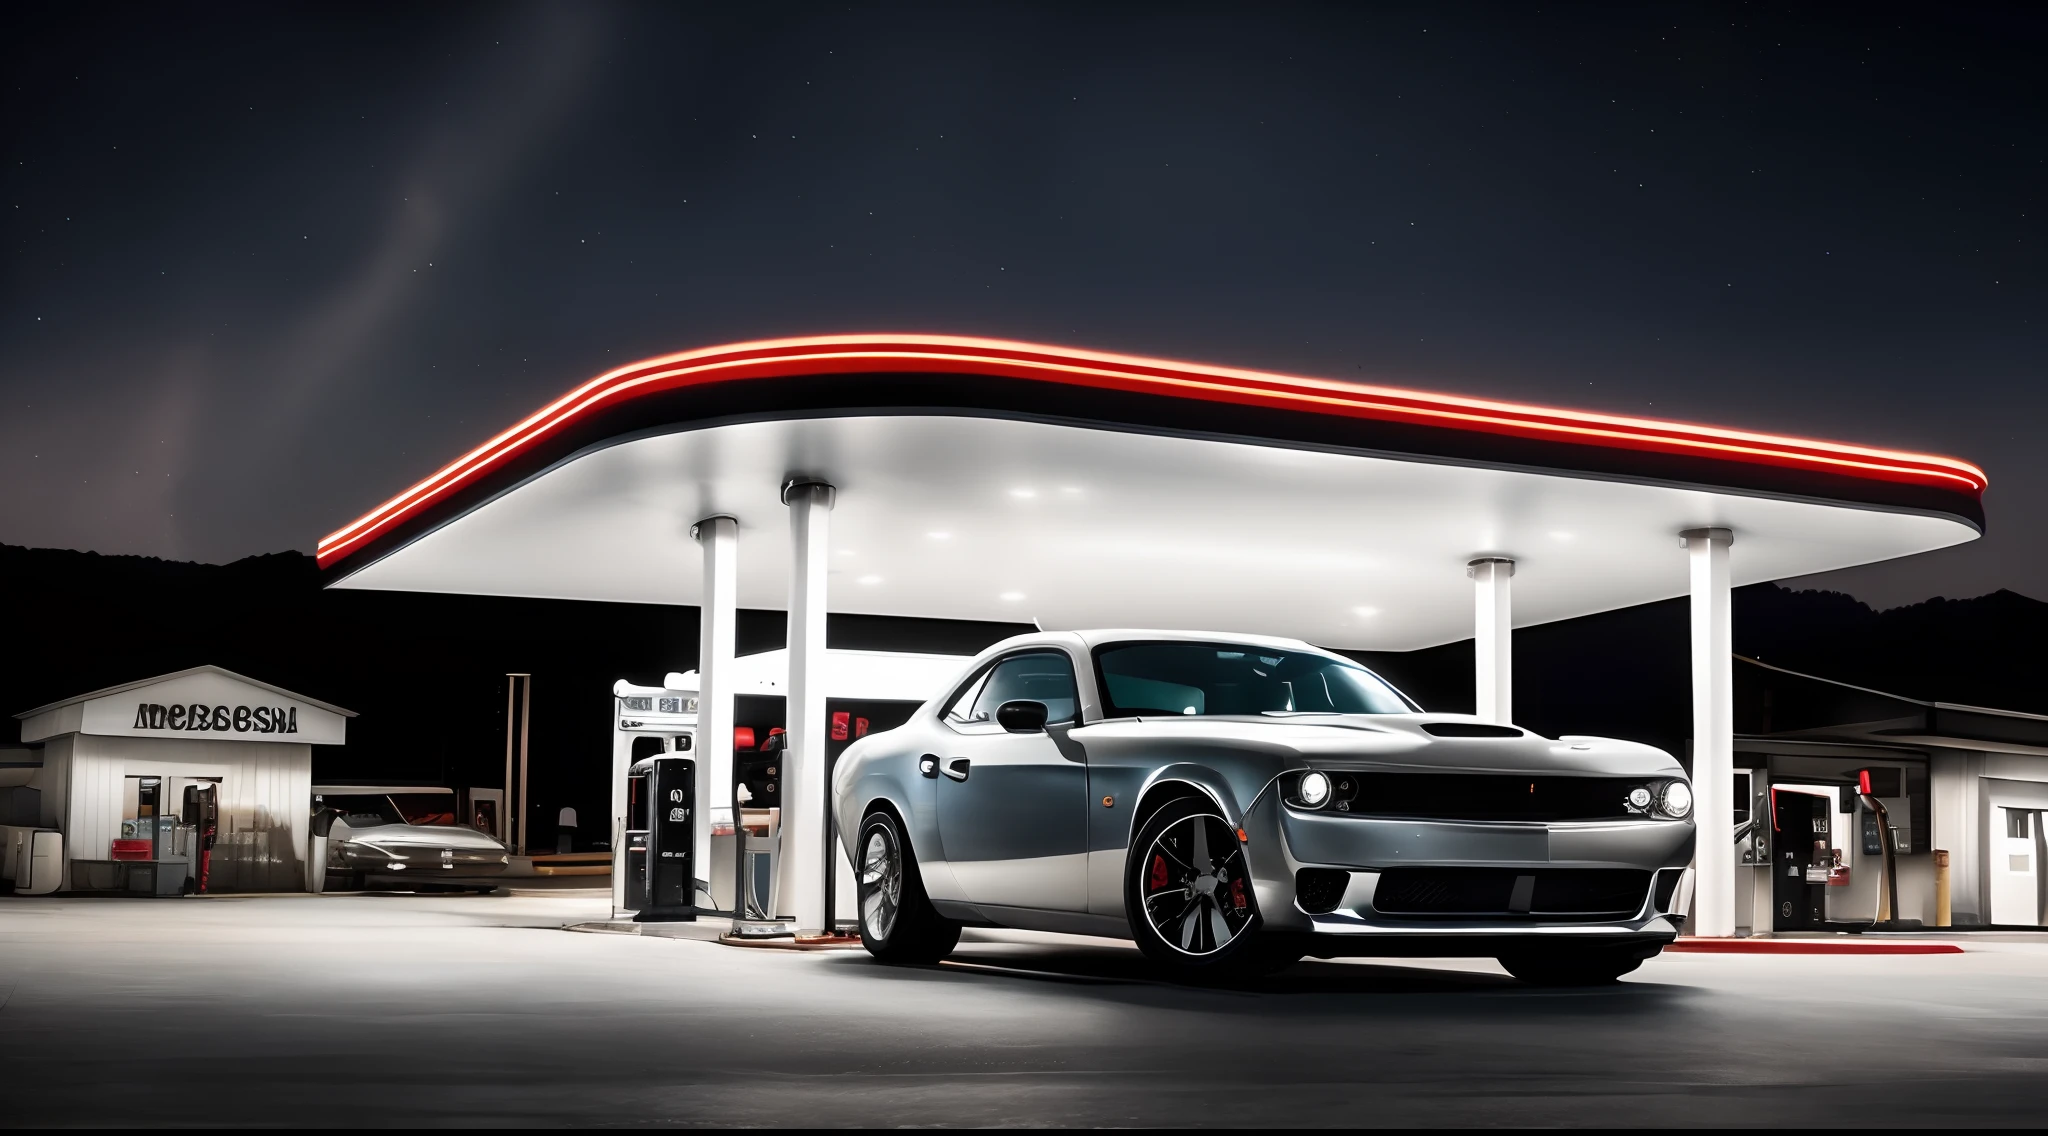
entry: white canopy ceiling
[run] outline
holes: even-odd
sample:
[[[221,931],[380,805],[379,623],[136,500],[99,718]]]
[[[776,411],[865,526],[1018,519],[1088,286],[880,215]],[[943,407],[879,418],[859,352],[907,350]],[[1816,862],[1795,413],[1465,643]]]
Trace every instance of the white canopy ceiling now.
[[[1042,627],[1159,626],[1284,635],[1342,648],[1409,650],[1470,636],[1473,594],[1463,566],[1476,555],[1513,557],[1515,624],[1525,626],[1686,594],[1689,580],[1677,533],[1710,525],[1733,529],[1732,576],[1738,586],[1903,556],[1972,540],[1978,531],[1951,517],[1577,476],[1384,458],[999,418],[889,415],[771,421],[709,426],[629,440],[585,453],[469,511],[333,584],[340,587],[678,604],[699,602],[701,563],[688,531],[695,520],[723,512],[739,519],[740,605],[775,610],[787,605],[789,538],[779,487],[793,474],[821,478],[839,488],[832,523],[831,610],[853,613],[1038,622]]]

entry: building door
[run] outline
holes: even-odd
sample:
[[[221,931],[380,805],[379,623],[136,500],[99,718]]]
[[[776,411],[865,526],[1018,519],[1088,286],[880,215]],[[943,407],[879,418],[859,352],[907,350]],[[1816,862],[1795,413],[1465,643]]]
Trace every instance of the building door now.
[[[2001,807],[1996,810],[1999,816],[1990,841],[1992,852],[1989,863],[1991,922],[1998,925],[2031,926],[2040,925],[2040,862],[2037,835],[2041,814],[2035,810]]]
[[[110,857],[115,860],[156,861],[169,851],[172,843],[171,818],[166,815],[164,779],[159,776],[145,775],[125,777],[123,813],[118,836],[111,842]]]
[[[169,780],[170,790],[163,807],[173,825],[169,830],[175,835],[165,851],[186,863],[186,875],[196,890],[204,836],[196,817],[188,817],[187,800],[197,794],[212,794],[217,809],[218,792],[222,779],[218,777],[173,776]]]
[[[1818,930],[1825,924],[1826,867],[1830,861],[1832,806],[1830,799],[1809,793],[1779,789],[1772,792],[1772,864],[1773,930]]]

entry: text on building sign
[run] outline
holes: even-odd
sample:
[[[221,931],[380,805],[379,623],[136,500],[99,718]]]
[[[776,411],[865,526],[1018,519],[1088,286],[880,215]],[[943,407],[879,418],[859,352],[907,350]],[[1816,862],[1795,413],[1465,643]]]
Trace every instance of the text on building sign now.
[[[298,732],[296,708],[211,705],[197,703],[188,705],[138,704],[133,729],[276,734],[294,734]]]

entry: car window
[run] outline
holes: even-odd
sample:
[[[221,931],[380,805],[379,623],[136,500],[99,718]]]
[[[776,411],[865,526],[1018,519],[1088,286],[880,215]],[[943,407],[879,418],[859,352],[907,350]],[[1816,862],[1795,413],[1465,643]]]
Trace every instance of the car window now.
[[[972,701],[967,703],[965,694],[957,703],[971,706],[965,716],[949,715],[949,720],[960,725],[992,723],[996,711],[1003,703],[1018,700],[1038,701],[1046,706],[1048,724],[1074,720],[1077,704],[1075,677],[1071,660],[1063,651],[1051,650],[1014,655],[1000,661],[966,693],[972,695]]]
[[[416,794],[393,794],[390,799],[408,824],[420,826],[454,826],[456,822],[454,794]]]
[[[1345,659],[1317,651],[1276,649],[1223,643],[1157,642],[1108,644],[1095,650],[1095,659],[1102,681],[1105,717],[1227,715],[1313,713],[1409,713],[1417,708],[1372,672]]]
[[[959,692],[945,710],[944,716],[948,722],[957,725],[966,724],[972,721],[976,699],[987,682],[990,671],[985,670],[979,674]]]
[[[404,819],[387,796],[381,795],[344,795],[326,794],[323,802],[341,813],[340,819],[353,828],[359,829],[391,824],[404,823]]]

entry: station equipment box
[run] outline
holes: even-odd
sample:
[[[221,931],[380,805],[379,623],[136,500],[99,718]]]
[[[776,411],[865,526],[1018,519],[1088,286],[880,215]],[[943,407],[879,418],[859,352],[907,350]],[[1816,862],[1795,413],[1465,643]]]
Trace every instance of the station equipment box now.
[[[666,755],[639,760],[628,773],[628,824],[625,834],[625,907],[636,912],[636,921],[695,919],[695,760],[689,757]]]

